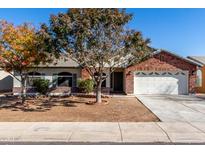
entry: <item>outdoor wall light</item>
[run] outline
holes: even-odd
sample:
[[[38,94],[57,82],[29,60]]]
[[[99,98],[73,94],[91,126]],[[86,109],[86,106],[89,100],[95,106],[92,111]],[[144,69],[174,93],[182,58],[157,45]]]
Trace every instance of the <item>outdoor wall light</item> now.
[[[132,75],[132,71],[130,71],[126,74],[128,75]]]
[[[192,71],[192,75],[195,75],[195,71]]]

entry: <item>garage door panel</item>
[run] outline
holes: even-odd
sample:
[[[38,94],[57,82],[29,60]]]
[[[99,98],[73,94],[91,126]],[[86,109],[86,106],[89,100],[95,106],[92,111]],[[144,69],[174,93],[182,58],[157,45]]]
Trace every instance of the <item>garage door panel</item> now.
[[[188,86],[187,87],[188,81],[187,73],[185,72],[137,72],[134,78],[134,93],[137,94],[187,94]]]

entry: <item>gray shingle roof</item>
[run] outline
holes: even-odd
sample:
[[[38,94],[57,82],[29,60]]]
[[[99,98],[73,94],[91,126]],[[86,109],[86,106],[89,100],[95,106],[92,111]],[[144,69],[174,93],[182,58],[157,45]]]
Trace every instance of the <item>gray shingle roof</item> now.
[[[44,64],[39,65],[38,67],[80,67],[80,65],[76,62],[69,58],[65,58],[67,59],[61,57],[58,59],[53,60],[53,62],[52,63],[43,65]]]
[[[56,59],[51,63],[46,65],[42,65],[44,64],[37,66],[40,67],[80,67],[80,65],[76,62],[69,58],[63,58],[63,56],[58,59]],[[166,52],[167,52],[182,59],[183,59],[188,62],[199,66],[205,65],[205,56],[191,56],[186,58],[178,55],[174,53],[163,49],[159,49],[154,52],[154,54],[156,54],[163,51]]]
[[[205,56],[189,56],[188,58],[202,64],[205,65]]]

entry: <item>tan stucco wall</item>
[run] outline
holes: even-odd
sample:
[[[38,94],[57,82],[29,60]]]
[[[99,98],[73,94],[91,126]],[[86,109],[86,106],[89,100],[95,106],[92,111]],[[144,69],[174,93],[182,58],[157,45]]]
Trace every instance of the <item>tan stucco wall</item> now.
[[[34,69],[33,71],[39,72],[40,73],[44,73],[45,75],[45,79],[47,79],[51,81],[52,83],[53,75],[53,74],[57,74],[61,72],[69,72],[73,74],[77,74],[77,78],[78,80],[81,76],[81,69],[79,68],[40,68],[38,69]],[[14,87],[21,87],[21,86],[20,82],[16,79],[14,79]],[[16,77],[20,79],[20,77],[18,76]],[[29,72],[32,72],[32,69],[31,71]]]

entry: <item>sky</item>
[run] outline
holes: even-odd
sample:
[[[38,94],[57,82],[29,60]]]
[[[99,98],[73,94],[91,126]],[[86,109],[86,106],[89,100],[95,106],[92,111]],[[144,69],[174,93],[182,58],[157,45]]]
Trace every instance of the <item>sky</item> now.
[[[198,56],[202,55],[205,56],[205,9],[127,9],[127,12],[132,13],[133,17],[132,21],[127,26],[143,33],[144,38],[149,38],[151,41],[151,46],[155,48],[164,49],[171,51],[177,54],[184,56],[191,56],[195,55]],[[67,9],[0,9],[0,19],[3,19],[18,25],[24,22],[28,22],[32,23],[37,27],[39,27],[40,23],[48,23],[50,14],[56,14],[59,12],[66,12]]]

